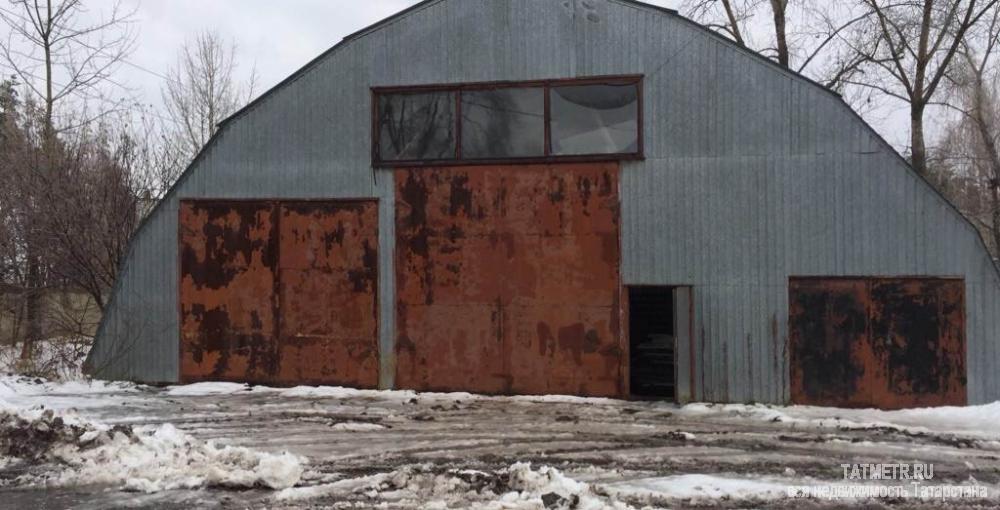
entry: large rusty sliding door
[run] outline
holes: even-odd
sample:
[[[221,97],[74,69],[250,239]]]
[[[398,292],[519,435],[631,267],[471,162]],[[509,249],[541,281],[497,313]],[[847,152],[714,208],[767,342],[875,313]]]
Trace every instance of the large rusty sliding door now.
[[[377,204],[373,201],[183,201],[180,210],[181,290],[181,381],[217,380],[285,384],[338,384],[362,387],[377,386]]]
[[[943,405],[964,405],[966,401],[964,306],[964,281],[955,279],[917,278],[801,278],[790,281],[790,361],[792,401],[799,404],[851,407],[875,407],[887,409]]]
[[[601,396],[622,395],[622,355],[619,301],[620,284],[618,164],[593,164],[425,168],[396,171],[397,387],[421,390],[463,390],[490,393],[559,393]]]

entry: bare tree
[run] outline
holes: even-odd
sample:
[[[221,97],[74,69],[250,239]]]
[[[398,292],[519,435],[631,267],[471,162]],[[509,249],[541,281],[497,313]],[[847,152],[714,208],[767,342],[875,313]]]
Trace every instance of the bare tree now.
[[[739,45],[749,47],[748,42],[744,34],[747,29],[747,25],[761,4],[761,0],[686,0],[682,5],[682,9],[688,16],[701,22],[710,28],[726,35],[731,38]]]
[[[963,43],[956,63],[948,78],[954,92],[953,100],[947,105],[960,116],[948,129],[939,149],[937,165],[947,170],[953,182],[955,200],[967,216],[985,232],[995,257],[1000,257],[1000,65],[996,54],[1000,46],[1000,7],[996,7],[984,21],[984,27]]]
[[[114,72],[133,49],[135,35],[131,29],[133,11],[124,11],[117,2],[107,16],[94,22],[84,22],[84,0],[10,0],[10,8],[0,8],[0,22],[11,30],[6,41],[0,41],[0,62],[5,63],[44,106],[46,130],[54,130],[57,102],[74,97],[92,99],[100,97],[99,88],[110,81]]]
[[[49,209],[42,222],[43,244],[48,247],[54,277],[88,294],[99,309],[103,311],[131,236],[140,221],[144,198],[149,186],[146,173],[142,171],[140,140],[131,131],[125,114],[89,126],[62,140],[58,163],[61,167],[61,179],[43,183],[50,197]]]
[[[23,357],[30,357],[34,343],[42,336],[42,293],[47,284],[48,272],[45,247],[40,245],[41,220],[47,212],[47,190],[41,184],[59,181],[57,159],[58,145],[57,128],[69,128],[84,124],[104,114],[100,110],[95,117],[80,116],[76,118],[80,123],[57,126],[58,107],[65,99],[76,98],[86,102],[100,99],[99,87],[110,82],[112,74],[132,48],[134,37],[130,25],[131,13],[120,10],[120,4],[115,4],[109,15],[95,22],[85,21],[83,0],[10,0],[8,6],[0,8],[0,24],[8,29],[8,37],[0,42],[0,60],[42,106],[40,148],[27,144],[12,168],[19,170],[19,174],[8,173],[7,178],[20,177],[21,181],[12,187],[19,200],[17,204],[22,246],[18,260],[25,268],[23,278],[27,303],[27,326],[22,353]]]
[[[205,31],[184,45],[180,52],[177,66],[169,71],[162,93],[168,116],[173,125],[167,137],[168,148],[174,155],[165,158],[176,162],[167,180],[172,181],[195,156],[208,141],[221,121],[246,104],[254,93],[256,73],[251,70],[248,82],[244,86],[237,79],[236,45],[228,44],[217,33]]]
[[[928,174],[924,121],[927,108],[932,104],[969,33],[985,15],[995,9],[999,0],[861,0],[874,19],[873,30],[877,32],[882,43],[874,57],[867,60],[866,65],[876,72],[867,73],[864,79],[850,81],[854,85],[872,89],[885,96],[905,102],[910,109],[911,141],[911,157],[914,168],[924,176]]]
[[[868,17],[868,13],[859,13],[839,2],[828,2],[823,0],[687,0],[682,7],[688,15],[727,36],[736,42],[772,59],[778,64],[817,80],[830,88],[841,90],[845,81],[857,73],[865,55],[871,56],[877,41],[861,28]],[[757,43],[760,34],[754,32],[765,32],[767,42]]]
[[[40,320],[47,338],[54,336],[80,338],[92,335],[98,318],[105,307],[131,236],[140,221],[150,185],[147,174],[142,167],[144,138],[129,125],[131,114],[110,115],[77,129],[60,133],[50,148],[44,145],[44,110],[28,101],[21,104],[13,93],[0,95],[0,137],[4,142],[0,149],[0,171],[4,177],[0,182],[0,283],[10,284],[9,290],[29,289],[32,276],[25,261],[29,247],[36,247],[43,254],[40,258],[46,287],[37,300],[43,304],[31,318]],[[27,322],[28,292],[20,292],[22,298],[9,307],[9,315],[17,319],[15,323]],[[32,361],[31,353],[26,354],[22,345],[22,361]],[[37,171],[42,162],[52,171]],[[44,202],[32,198],[44,196]]]

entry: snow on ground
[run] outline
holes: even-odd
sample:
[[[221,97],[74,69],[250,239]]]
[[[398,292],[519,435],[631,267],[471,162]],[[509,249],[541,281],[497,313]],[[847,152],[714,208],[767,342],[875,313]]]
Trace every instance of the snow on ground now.
[[[62,382],[53,382],[21,376],[2,376],[0,380],[0,407],[29,408],[33,406],[42,405],[49,409],[59,410],[93,408],[104,408],[115,403],[122,403],[128,395],[142,392],[144,388],[130,383],[77,380]]]
[[[794,425],[804,425],[836,429],[865,429],[887,427],[917,433],[945,433],[1000,440],[1000,401],[989,404],[963,407],[941,407],[884,411],[876,409],[839,409],[805,406],[779,406],[730,404],[721,405],[697,403],[684,406],[680,412],[695,415],[729,414],[736,417],[778,422]]]
[[[319,486],[286,489],[277,494],[278,501],[299,501],[324,497],[348,498],[358,494],[397,504],[410,504],[424,508],[456,508],[456,504],[475,504],[476,508],[490,509],[572,508],[582,510],[617,509],[631,509],[635,507],[621,501],[615,501],[590,484],[572,479],[556,468],[545,466],[533,466],[529,463],[516,463],[492,473],[472,470],[452,470],[442,473],[419,467],[410,467],[382,474],[343,480]]]
[[[842,462],[923,462],[935,464],[935,483],[980,484],[990,488],[990,505],[1000,500],[1000,405],[896,411],[856,410],[755,405],[672,404],[556,396],[490,397],[459,393],[424,393],[324,387],[272,388],[229,383],[204,383],[160,389],[123,383],[85,382],[52,383],[23,377],[0,377],[0,434],[0,454],[17,455],[18,460],[0,458],[0,492],[21,506],[61,488],[71,488],[98,508],[130,492],[132,506],[186,508],[225,498],[238,506],[290,508],[338,505],[342,507],[534,509],[567,508],[658,508],[675,506],[797,508],[801,501],[788,498],[789,487],[844,484]],[[811,507],[838,506],[836,501],[811,500]],[[56,433],[35,431],[38,424]]]
[[[57,337],[37,342],[33,349],[33,354],[29,360],[22,359],[22,345],[0,345],[0,373],[11,374],[20,373],[35,376],[44,376],[66,381],[83,379],[82,366],[91,345],[90,340],[84,337],[69,337]]]
[[[639,498],[658,498],[682,500],[694,503],[709,503],[717,500],[728,499],[761,501],[787,498],[787,488],[797,483],[794,479],[764,478],[758,479],[699,474],[687,474],[683,475],[633,480],[607,485],[607,491],[617,496],[628,495]]]
[[[52,469],[40,474],[26,475],[20,483],[30,485],[58,486],[71,485],[113,485],[131,491],[154,492],[181,488],[188,489],[207,487],[248,488],[263,486],[274,490],[294,486],[302,476],[306,459],[288,453],[276,454],[259,452],[246,448],[219,445],[212,441],[199,440],[169,424],[156,426],[112,427],[80,417],[71,412],[55,413],[51,410],[19,409],[0,402],[0,453],[28,460],[45,461],[55,464]]]

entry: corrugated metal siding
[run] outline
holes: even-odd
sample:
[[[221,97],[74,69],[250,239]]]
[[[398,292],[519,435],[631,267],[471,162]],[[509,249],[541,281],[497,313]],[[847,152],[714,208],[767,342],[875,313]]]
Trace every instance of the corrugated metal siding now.
[[[621,0],[446,0],[427,4],[357,36],[231,122],[137,236],[91,360],[107,377],[166,382],[177,378],[177,198],[308,198],[376,197],[380,199],[380,296],[382,353],[391,353],[394,339],[393,200],[391,172],[370,170],[370,87],[426,83],[534,79],[627,73],[645,74],[646,161],[626,163],[622,173],[623,282],[627,284],[694,285],[696,347],[695,396],[709,400],[787,402],[787,288],[789,275],[961,275],[967,280],[969,402],[978,403],[1000,399],[1000,279],[974,230],[834,95],[757,58],[674,15]],[[383,357],[381,386],[391,388],[394,360]],[[115,360],[111,353],[131,338],[137,340],[128,355]]]

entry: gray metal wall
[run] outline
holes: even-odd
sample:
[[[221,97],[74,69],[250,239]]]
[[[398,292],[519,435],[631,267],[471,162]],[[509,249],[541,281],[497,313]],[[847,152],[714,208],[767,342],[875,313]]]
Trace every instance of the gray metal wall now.
[[[1000,399],[1000,278],[973,227],[904,164],[899,156],[834,95],[747,52],[673,14],[623,0],[441,0],[429,2],[354,36],[228,123],[137,235],[90,361],[98,376],[170,383],[178,378],[177,203],[182,198],[378,197],[380,201],[381,346],[383,353],[393,353],[393,196],[391,172],[370,169],[370,86],[554,78],[615,74],[645,74],[646,161],[625,163],[622,173],[624,283],[694,285],[696,343],[695,396],[705,400],[777,402],[788,401],[787,332],[787,287],[789,275],[946,275],[966,278],[969,400],[978,403]],[[393,357],[384,355],[382,386],[392,387]]]

